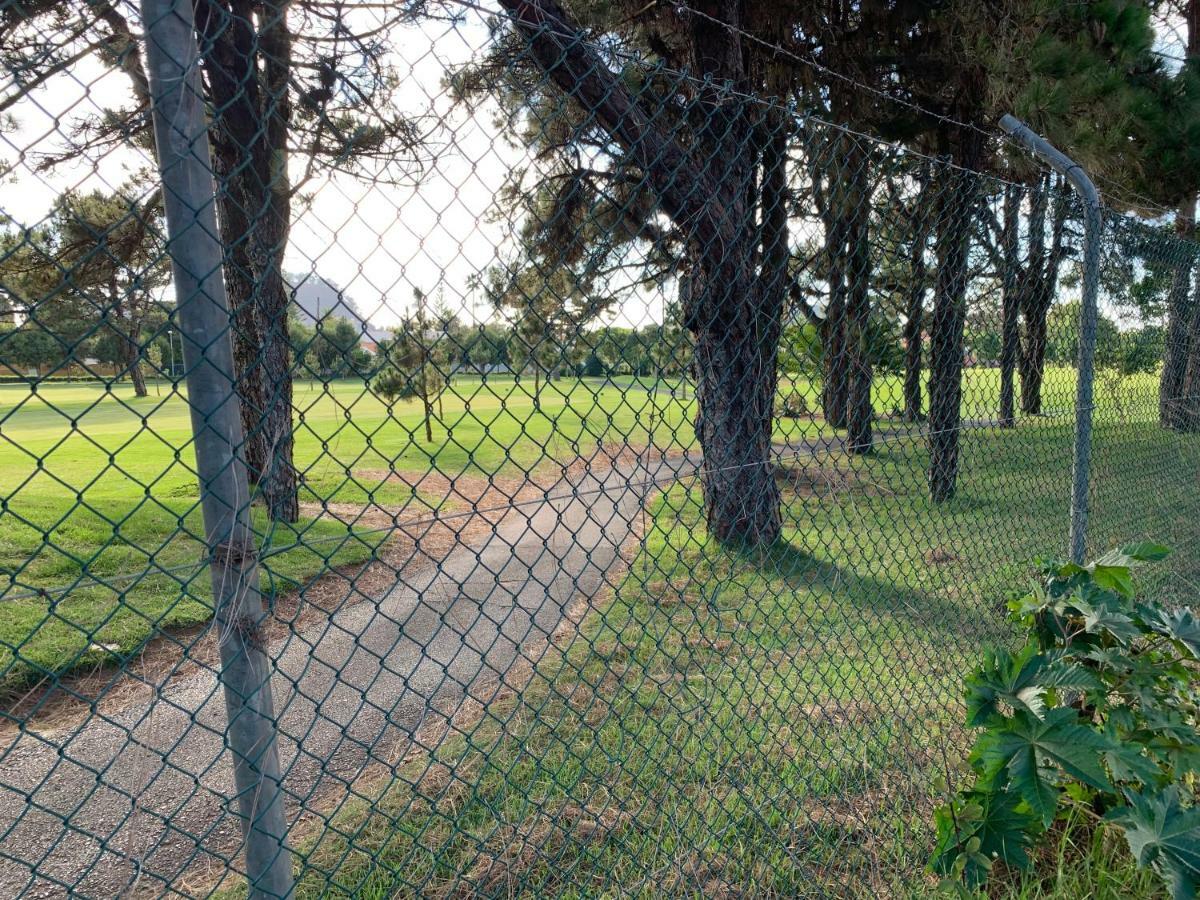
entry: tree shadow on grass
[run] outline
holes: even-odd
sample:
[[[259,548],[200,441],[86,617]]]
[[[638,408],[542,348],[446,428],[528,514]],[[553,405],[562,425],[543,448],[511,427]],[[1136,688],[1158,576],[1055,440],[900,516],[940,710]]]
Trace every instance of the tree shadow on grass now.
[[[889,620],[911,630],[914,637],[926,642],[940,636],[955,643],[1001,634],[1001,620],[984,598],[956,600],[931,592],[921,591],[856,570],[851,566],[820,559],[791,541],[780,539],[768,547],[730,546],[723,547],[736,571],[751,573],[772,582],[781,582],[792,592],[825,595],[823,621],[828,622],[831,607],[854,613],[845,617],[848,627],[859,627],[871,621],[879,623]],[[797,605],[808,605],[806,599]]]

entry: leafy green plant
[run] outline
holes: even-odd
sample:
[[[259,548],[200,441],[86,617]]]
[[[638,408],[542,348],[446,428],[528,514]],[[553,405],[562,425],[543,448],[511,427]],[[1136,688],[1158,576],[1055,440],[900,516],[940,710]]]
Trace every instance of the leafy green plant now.
[[[986,882],[996,864],[1023,870],[1030,868],[1032,852],[1061,820],[1083,818],[1095,827],[1120,828],[1138,865],[1152,867],[1177,898],[1194,898],[1200,879],[1200,807],[1196,806],[1200,753],[1200,620],[1190,610],[1137,599],[1131,570],[1135,563],[1165,558],[1167,549],[1145,542],[1112,552],[1088,565],[1049,563],[1045,585],[1010,605],[1011,617],[1029,637],[1020,651],[992,650],[966,682],[967,726],[979,731],[970,755],[971,783],[935,813],[938,841],[930,866],[960,888],[976,889]]]

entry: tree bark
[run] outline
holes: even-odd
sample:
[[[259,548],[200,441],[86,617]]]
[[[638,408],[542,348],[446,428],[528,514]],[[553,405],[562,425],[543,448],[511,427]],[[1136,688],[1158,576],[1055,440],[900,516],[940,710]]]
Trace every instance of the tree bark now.
[[[758,268],[760,250],[787,263],[777,244],[758,244],[769,228],[760,228],[748,199],[759,159],[762,132],[748,116],[762,107],[741,102],[735,93],[705,87],[704,120],[691,140],[681,139],[656,109],[646,109],[588,43],[556,0],[500,0],[518,32],[529,42],[529,58],[621,148],[629,162],[638,166],[664,212],[674,221],[691,253],[685,300],[685,323],[694,336],[698,407],[696,432],[704,454],[703,485],[708,532],[721,541],[737,544],[765,544],[777,541],[781,529],[778,492],[770,457],[779,333],[782,319],[785,277]],[[690,16],[687,37],[695,73],[717,85],[747,86],[747,53],[737,31],[745,25],[735,4],[716,8],[724,23]],[[778,178],[785,160],[781,158],[765,175],[764,184]],[[761,208],[767,218],[783,205],[781,197]]]
[[[1180,239],[1179,252],[1183,257],[1174,274],[1168,300],[1168,320],[1162,373],[1160,377],[1159,410],[1160,422],[1164,427],[1195,431],[1200,425],[1193,411],[1195,391],[1189,375],[1194,369],[1200,379],[1200,346],[1195,339],[1198,328],[1197,302],[1192,292],[1192,280],[1195,263],[1192,243],[1195,239],[1197,199],[1193,189],[1179,205],[1175,221],[1175,230]],[[1189,0],[1181,6],[1185,30],[1185,59],[1193,65],[1200,56],[1200,1]]]
[[[120,325],[113,329],[121,350],[121,359],[134,389],[135,397],[141,398],[149,395],[141,363],[141,355],[137,337],[142,319],[124,304],[126,299],[119,287],[114,269],[109,281],[110,308]]]
[[[725,210],[734,238],[719,256],[693,238],[701,290],[692,294],[686,321],[694,336],[698,374],[696,431],[703,451],[706,524],[711,535],[728,544],[767,545],[777,541],[781,532],[780,496],[771,459],[771,442],[787,260],[784,123],[771,113],[726,94],[716,101],[698,131],[698,155],[706,180],[720,185],[720,193],[709,199]],[[748,60],[735,31],[698,17],[690,25],[694,68],[721,80],[745,85]],[[738,26],[736,10],[727,10],[731,25]],[[762,213],[762,229],[756,223],[756,210]]]
[[[1055,295],[1059,270],[1065,254],[1064,237],[1067,209],[1065,196],[1060,190],[1056,195],[1051,226],[1051,245],[1046,250],[1045,230],[1051,182],[1048,174],[1032,195],[1029,231],[1030,259],[1017,288],[1021,299],[1024,328],[1018,362],[1021,378],[1021,411],[1028,415],[1041,415],[1043,401],[1042,390],[1047,344],[1048,317]]]
[[[1042,411],[1042,388],[1048,324],[1046,316],[1035,313],[1028,318],[1026,323],[1023,347],[1021,355],[1021,411],[1027,415],[1040,415]]]
[[[944,184],[939,194],[936,245],[938,263],[930,340],[929,485],[933,502],[944,502],[954,497],[957,486],[962,388],[963,348],[969,243],[976,202],[976,179],[973,173],[964,169],[949,169],[943,173]]]
[[[831,265],[828,278],[830,295],[821,327],[823,371],[822,388],[822,410],[827,424],[834,428],[846,427],[847,397],[846,331],[846,308],[840,262]]]
[[[925,254],[932,220],[925,207],[928,191],[928,173],[926,176],[918,202],[911,213],[913,233],[910,251],[908,292],[905,307],[905,322],[903,333],[905,346],[904,367],[904,420],[913,424],[924,419],[922,385],[924,310],[927,273]]]
[[[1192,291],[1193,261],[1188,244],[1195,236],[1196,199],[1192,196],[1179,205],[1175,222],[1175,230],[1179,240],[1179,253],[1181,258],[1173,273],[1168,295],[1168,319],[1165,337],[1163,366],[1159,386],[1159,416],[1161,425],[1168,428],[1181,428],[1186,417],[1181,409],[1184,392],[1184,382],[1193,352],[1192,336],[1195,304]]]
[[[125,348],[125,365],[130,377],[136,397],[145,397],[149,395],[140,357],[140,348],[135,338],[130,335],[124,335],[121,340]]]
[[[259,18],[246,0],[234,0],[231,17],[213,0],[197,9],[197,23],[214,110],[213,147],[218,170],[220,223],[226,254],[224,273],[233,315],[234,356],[245,439],[244,452],[249,475],[274,520],[293,522],[299,519],[297,477],[293,462],[292,385],[288,323],[290,291],[281,271],[290,228],[290,185],[287,172],[287,140],[291,116],[289,94],[291,40],[286,21],[286,2],[265,3]]]
[[[1021,308],[1019,266],[1018,256],[1020,195],[1015,185],[1006,185],[1004,189],[1003,222],[1001,238],[1002,294],[1000,372],[999,424],[1002,429],[1015,427],[1015,373],[1019,351],[1019,317]]]
[[[1194,295],[1190,307],[1190,320],[1186,340],[1189,349],[1177,396],[1171,410],[1172,427],[1184,432],[1193,432],[1200,431],[1200,303]]]
[[[822,412],[827,424],[834,428],[847,427],[848,402],[847,289],[849,263],[847,249],[853,211],[847,203],[848,185],[840,167],[825,185],[823,174],[812,159],[810,163],[810,175],[815,201],[824,229],[825,280],[828,287],[828,298],[820,324],[822,360]],[[836,158],[854,146],[850,141],[845,148],[836,136],[827,150],[829,157]]]
[[[867,197],[867,160],[856,144],[855,150],[848,154],[848,179],[850,183],[847,199],[848,217],[847,227],[846,310],[846,408],[847,448],[853,454],[865,454],[871,451],[873,443],[873,413],[871,393],[873,374],[868,345],[868,328],[870,312],[870,280],[869,225],[870,207]]]

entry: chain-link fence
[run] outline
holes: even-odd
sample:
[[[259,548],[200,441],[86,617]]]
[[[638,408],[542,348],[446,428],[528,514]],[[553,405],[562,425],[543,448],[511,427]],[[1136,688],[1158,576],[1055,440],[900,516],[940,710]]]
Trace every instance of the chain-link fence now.
[[[795,101],[670,69],[612,43],[582,40],[542,4],[403,6],[329,2],[12,2],[0,7],[5,65],[0,261],[0,681],[0,894],[110,896],[255,892],[259,895],[879,895],[924,891],[936,784],[954,784],[965,752],[960,681],[985,644],[1007,641],[1003,602],[1027,584],[1036,557],[1067,553],[1076,420],[1091,416],[1088,552],[1147,536],[1176,549],[1152,586],[1188,603],[1196,574],[1200,340],[1194,246],[1169,221],[1104,210],[1092,405],[1078,409],[1084,207],[1063,180],[996,134],[939,118],[933,143],[892,144],[832,123]]]

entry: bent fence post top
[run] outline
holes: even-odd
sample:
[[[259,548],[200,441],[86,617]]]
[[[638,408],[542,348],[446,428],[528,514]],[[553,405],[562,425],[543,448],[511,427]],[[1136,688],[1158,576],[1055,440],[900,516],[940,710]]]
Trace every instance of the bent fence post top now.
[[[1100,198],[1097,189],[1083,168],[1011,114],[1005,114],[999,124],[1002,130],[1068,180],[1082,200],[1085,226],[1083,262],[1083,282],[1079,328],[1078,369],[1069,542],[1070,559],[1078,564],[1084,561],[1087,529],[1089,477],[1093,410],[1094,358],[1098,316],[1099,250],[1102,224]]]

